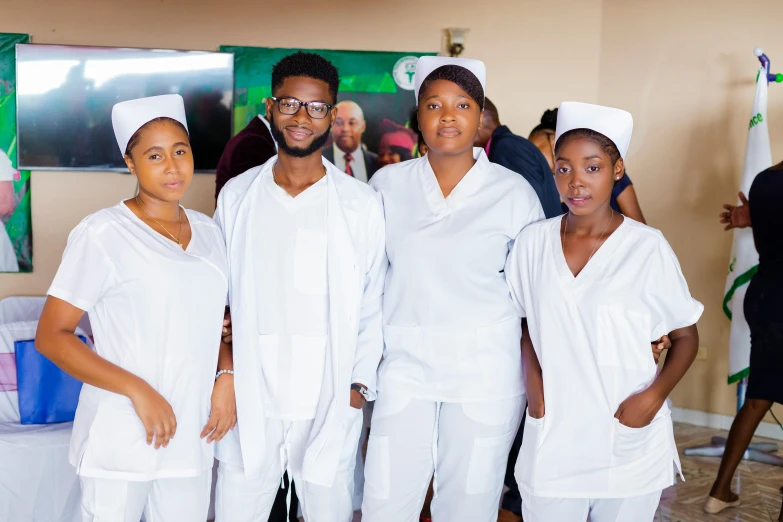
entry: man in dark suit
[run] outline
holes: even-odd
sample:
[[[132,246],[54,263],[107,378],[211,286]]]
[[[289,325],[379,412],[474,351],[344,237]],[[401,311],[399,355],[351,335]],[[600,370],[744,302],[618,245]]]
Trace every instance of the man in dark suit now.
[[[340,169],[362,181],[367,182],[378,169],[377,154],[368,151],[362,143],[362,136],[366,129],[366,124],[361,107],[353,101],[347,100],[339,103],[335,106],[337,113],[332,130],[332,145],[323,149],[323,156]]]
[[[223,186],[232,178],[252,168],[263,164],[276,154],[276,146],[270,130],[269,123],[260,115],[254,119],[241,131],[228,142],[218,163],[216,174],[216,188],[215,195],[216,199]]]
[[[241,131],[228,142],[220,158],[216,173],[216,187],[215,196],[216,200],[224,185],[231,179],[254,167],[262,165],[277,154],[276,144],[272,136],[269,123],[260,115],[255,118]],[[286,499],[287,489],[282,487],[278,491],[268,521],[273,522],[297,522],[298,501],[293,483],[291,483],[291,503],[290,518],[287,512]],[[284,479],[286,487],[290,483],[286,474]]]
[[[484,148],[490,161],[503,166],[523,176],[530,184],[537,194],[545,215],[548,218],[563,214],[559,197],[552,172],[545,158],[535,145],[523,137],[513,134],[507,126],[500,124],[497,107],[487,97],[485,105],[482,128],[476,138],[475,145]]]

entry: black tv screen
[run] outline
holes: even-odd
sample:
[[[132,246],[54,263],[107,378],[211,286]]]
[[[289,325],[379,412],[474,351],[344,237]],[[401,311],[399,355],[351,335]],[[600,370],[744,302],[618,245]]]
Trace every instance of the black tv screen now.
[[[127,170],[115,138],[111,121],[112,106],[121,101],[157,95],[178,93],[184,97],[189,132],[197,171],[214,171],[224,148],[231,136],[233,99],[233,55],[226,53],[39,45],[17,45],[17,87],[18,161],[21,169]]]

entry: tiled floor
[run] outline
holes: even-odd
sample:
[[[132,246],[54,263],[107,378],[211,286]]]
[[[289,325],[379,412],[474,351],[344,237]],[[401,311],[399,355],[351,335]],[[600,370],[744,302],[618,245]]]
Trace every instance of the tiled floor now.
[[[738,508],[727,510],[718,515],[707,515],[702,511],[703,504],[716,476],[720,460],[716,458],[698,457],[686,457],[682,455],[682,450],[687,447],[708,444],[712,436],[727,436],[726,432],[680,424],[675,424],[675,435],[680,452],[686,482],[681,482],[664,492],[660,507],[655,520],[662,522],[763,522],[777,521],[781,506],[781,494],[779,489],[783,484],[783,468],[743,461],[734,478],[733,490],[739,494],[743,504]],[[777,453],[783,456],[783,451]]]

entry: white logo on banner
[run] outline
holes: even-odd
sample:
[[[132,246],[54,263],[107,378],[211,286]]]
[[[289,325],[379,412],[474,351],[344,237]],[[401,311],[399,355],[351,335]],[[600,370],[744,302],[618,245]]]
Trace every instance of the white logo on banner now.
[[[418,57],[412,56],[407,56],[398,60],[394,66],[393,71],[393,77],[396,83],[402,90],[414,91],[414,84],[413,80]]]

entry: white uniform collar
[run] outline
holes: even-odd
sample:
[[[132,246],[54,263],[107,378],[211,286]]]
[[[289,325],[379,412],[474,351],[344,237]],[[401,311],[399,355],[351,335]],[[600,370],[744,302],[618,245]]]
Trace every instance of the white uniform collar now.
[[[488,170],[491,165],[483,149],[479,147],[473,147],[473,155],[476,162],[447,197],[445,198],[429,162],[427,156],[421,158],[421,178],[424,191],[430,208],[439,216],[443,217],[455,210],[482,187],[486,179]]]

